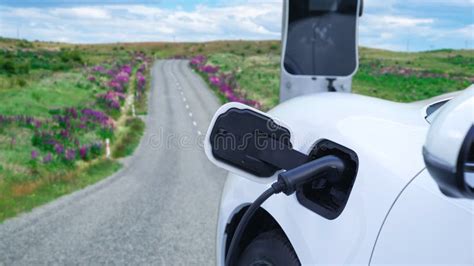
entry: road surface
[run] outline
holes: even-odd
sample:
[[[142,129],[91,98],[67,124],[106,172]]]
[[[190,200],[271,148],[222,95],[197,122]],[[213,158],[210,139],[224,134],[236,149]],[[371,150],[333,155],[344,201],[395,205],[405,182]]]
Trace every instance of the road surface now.
[[[146,133],[133,157],[125,162],[125,166],[120,172],[90,187],[59,199],[0,225],[0,265],[90,265],[107,264],[134,265],[138,264],[169,265],[215,265],[215,237],[218,207],[222,188],[225,178],[225,172],[211,165],[205,157],[202,147],[202,140],[213,114],[219,106],[218,102],[200,78],[189,69],[186,61],[179,60],[157,61],[152,71],[153,79]]]

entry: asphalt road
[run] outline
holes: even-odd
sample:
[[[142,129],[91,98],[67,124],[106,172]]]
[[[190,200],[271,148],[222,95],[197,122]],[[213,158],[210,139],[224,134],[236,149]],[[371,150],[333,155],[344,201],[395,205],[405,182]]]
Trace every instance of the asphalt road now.
[[[218,208],[222,187],[225,180],[225,172],[209,164],[202,148],[202,140],[214,111],[219,107],[218,101],[206,87],[205,83],[188,68],[186,60],[157,61],[153,69],[153,79],[146,133],[133,157],[126,161],[123,170],[101,182],[10,220],[0,225],[0,265],[96,265],[101,264],[137,265],[215,265],[215,236]]]

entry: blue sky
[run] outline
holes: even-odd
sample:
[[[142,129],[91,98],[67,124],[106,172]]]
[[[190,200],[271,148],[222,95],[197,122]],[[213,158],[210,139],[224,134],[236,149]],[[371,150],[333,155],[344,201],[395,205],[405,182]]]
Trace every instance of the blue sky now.
[[[72,1],[62,0],[0,0],[0,36],[36,40],[88,43],[132,42],[147,41],[204,41],[228,39],[280,39],[282,0],[162,0],[76,0]],[[474,48],[474,0],[365,0],[365,13],[360,22],[360,45],[393,50],[412,51],[446,48]]]

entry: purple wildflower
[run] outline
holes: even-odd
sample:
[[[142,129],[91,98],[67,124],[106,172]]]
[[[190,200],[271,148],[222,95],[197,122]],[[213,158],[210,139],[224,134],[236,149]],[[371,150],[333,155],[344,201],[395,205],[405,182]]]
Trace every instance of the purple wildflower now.
[[[209,79],[210,83],[215,86],[218,86],[221,82],[220,78],[216,76],[211,76]]]
[[[75,160],[76,156],[76,151],[73,149],[68,149],[66,152],[65,156],[66,160],[71,161]]]
[[[52,155],[53,154],[49,153],[44,157],[43,158],[43,163],[46,164],[50,163],[52,160]]]
[[[116,110],[120,109],[120,103],[118,101],[114,100],[113,100],[109,102],[109,106],[113,109],[118,109]]]
[[[36,160],[38,158],[39,154],[36,150],[34,150],[31,152],[31,156],[32,160]]]
[[[139,93],[143,92],[146,84],[146,79],[144,75],[140,72],[137,72],[137,89]]]
[[[110,76],[113,76],[115,73],[115,71],[113,70],[108,70],[106,74]]]
[[[102,66],[96,66],[92,68],[92,71],[104,73],[102,72],[105,72],[105,68]]]
[[[114,109],[120,109],[120,101],[121,101],[125,100],[126,96],[125,94],[119,92],[111,91],[106,92],[108,93],[98,95],[99,100],[107,105],[107,107]]]
[[[210,65],[204,65],[206,66],[202,66],[198,69],[202,72],[209,74],[214,74],[218,72],[219,71],[219,67],[215,67]]]
[[[118,74],[117,75],[114,80],[119,83],[121,84],[125,84],[129,82],[129,73],[124,71],[123,71]]]
[[[191,65],[198,66],[205,64],[205,63],[207,60],[207,58],[203,55],[199,55],[191,59]]]
[[[56,144],[54,148],[57,155],[62,155],[64,152],[64,147],[60,144]]]
[[[102,127],[111,127],[113,126],[113,122],[107,115],[102,112],[90,109],[84,109],[83,108],[82,113],[88,120],[90,120],[95,123],[99,123]]]
[[[131,66],[127,65],[124,65],[121,70],[124,72],[125,72],[129,75],[131,74],[132,70]]]
[[[79,151],[80,157],[84,160],[86,160],[88,151],[88,147],[84,146],[82,146]]]
[[[115,90],[116,91],[123,91],[123,87],[121,83],[115,80],[113,80],[109,82],[108,85],[110,88]]]
[[[35,119],[34,124],[35,128],[38,129],[41,127],[42,123],[40,121],[36,120]]]
[[[67,129],[62,130],[60,132],[60,136],[64,139],[68,139],[71,135],[70,131]]]

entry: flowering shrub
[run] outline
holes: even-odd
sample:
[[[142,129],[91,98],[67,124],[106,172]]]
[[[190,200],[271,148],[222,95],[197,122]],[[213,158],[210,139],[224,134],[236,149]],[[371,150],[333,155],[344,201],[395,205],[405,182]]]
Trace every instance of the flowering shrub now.
[[[41,151],[46,152],[46,154],[43,158],[43,163],[49,163],[53,160],[53,156],[68,163],[75,161],[77,159],[87,160],[95,158],[102,153],[101,149],[102,145],[99,140],[91,144],[82,144],[78,137],[89,132],[94,132],[99,136],[106,138],[110,138],[113,134],[114,124],[112,119],[102,112],[87,108],[79,111],[74,108],[66,108],[59,113],[53,116],[53,120],[39,128],[36,128],[32,138],[32,144]],[[31,155],[33,160],[39,159],[39,153],[35,150]]]
[[[106,93],[97,95],[98,103],[107,108],[113,109],[115,110],[119,110],[126,97],[126,95],[122,93],[110,90]]]
[[[201,66],[199,70],[202,72],[209,74],[214,74],[218,72],[219,71],[219,67],[215,66],[207,65],[203,65],[205,66]]]
[[[97,95],[97,103],[107,110],[109,110],[114,114],[118,111],[126,98],[125,94],[127,90],[130,80],[133,68],[132,66],[136,59],[133,59],[131,64],[125,64],[123,65],[117,64],[113,67],[109,69],[101,65],[92,67],[90,72],[91,76],[89,76],[88,80],[95,83],[99,80],[104,80],[105,78],[105,83],[98,83],[104,88],[109,90],[105,93]]]
[[[47,119],[21,115],[13,116],[0,115],[0,127],[12,126],[29,128],[33,131],[31,139],[32,146],[30,163],[32,167],[36,167],[39,163],[48,164],[54,162],[61,162],[69,165],[78,160],[91,160],[103,154],[103,146],[102,141],[107,138],[113,140],[115,125],[109,113],[120,115],[121,107],[125,101],[132,75],[135,75],[136,89],[138,95],[144,94],[147,83],[146,72],[151,61],[144,53],[135,53],[131,59],[125,63],[121,62],[108,62],[104,64],[86,68],[84,79],[101,88],[104,92],[97,94],[94,105],[99,106],[104,112],[91,108],[67,108],[56,110],[50,110],[51,117]],[[13,148],[16,143],[16,138],[12,136],[11,147]],[[133,73],[136,68],[136,74]]]
[[[210,76],[209,79],[209,83],[210,81],[211,85],[218,86],[221,84],[221,81],[219,77],[215,76]]]
[[[93,128],[94,126],[95,125],[99,125],[104,128],[113,128],[113,120],[107,116],[107,115],[102,112],[95,110],[87,108],[81,111],[82,115],[83,115],[80,120],[84,123],[89,123]]]
[[[124,65],[125,66],[122,66],[121,70],[123,71],[121,72],[125,72],[129,77],[131,75],[132,71],[132,67],[129,65]]]
[[[191,59],[190,63],[191,67],[202,74],[207,75],[210,85],[215,88],[219,90],[226,98],[228,100],[232,102],[238,102],[243,103],[256,108],[260,108],[261,104],[257,101],[247,99],[244,94],[240,90],[235,77],[233,73],[225,74],[227,73],[219,73],[219,67],[210,65],[207,65],[207,59],[204,55],[199,55]]]
[[[203,55],[198,55],[191,59],[190,64],[194,66],[200,66],[204,65],[207,61],[207,58]]]
[[[146,72],[148,65],[145,61],[138,69],[136,75],[136,95],[139,100],[145,92],[146,86],[146,77],[144,73]]]

